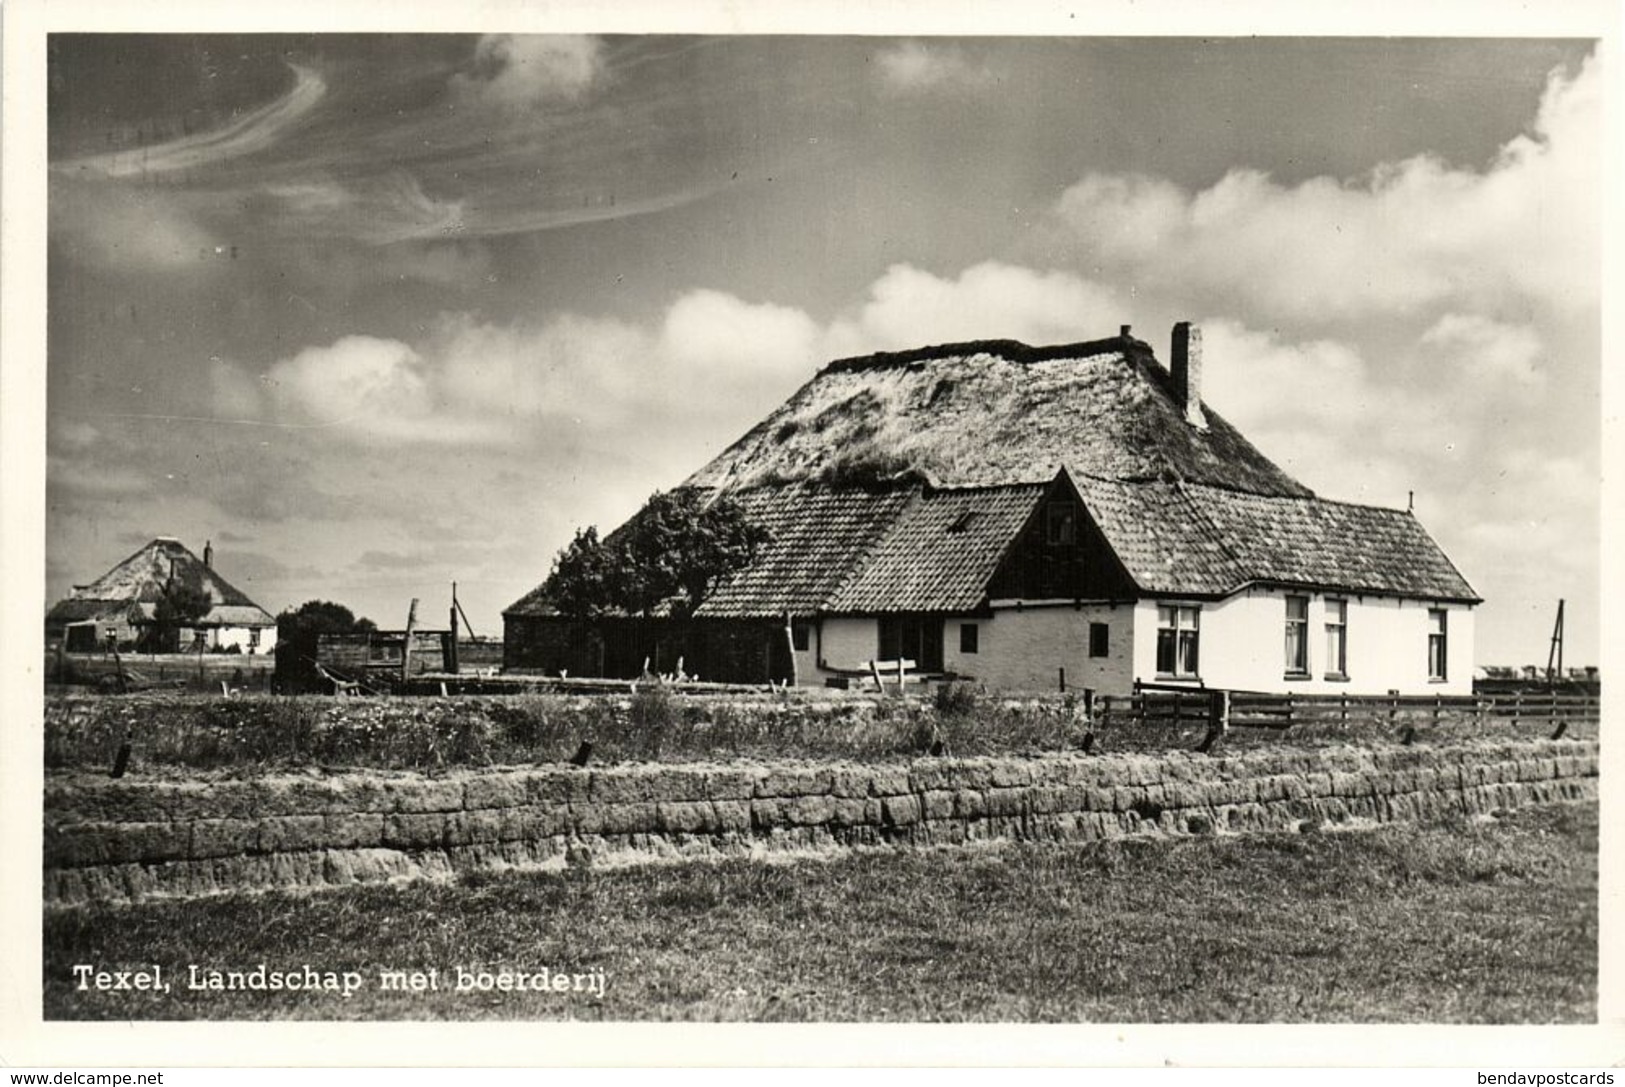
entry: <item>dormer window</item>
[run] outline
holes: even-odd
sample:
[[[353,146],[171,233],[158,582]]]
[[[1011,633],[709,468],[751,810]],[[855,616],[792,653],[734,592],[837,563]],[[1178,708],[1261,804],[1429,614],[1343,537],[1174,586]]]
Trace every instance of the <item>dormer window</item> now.
[[[980,514],[977,510],[967,510],[959,515],[949,526],[947,530],[948,534],[957,534],[965,532]]]

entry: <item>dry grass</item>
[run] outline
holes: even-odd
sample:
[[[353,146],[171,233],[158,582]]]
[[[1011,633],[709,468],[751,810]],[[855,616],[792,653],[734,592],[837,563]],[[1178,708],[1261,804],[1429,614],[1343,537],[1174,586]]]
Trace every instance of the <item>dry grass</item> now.
[[[535,695],[340,700],[319,696],[206,696],[177,694],[47,700],[44,745],[47,770],[106,771],[127,738],[132,746],[131,772],[138,775],[202,770],[246,774],[311,767],[421,770],[557,762],[568,759],[585,739],[594,743],[594,763],[790,758],[884,760],[914,758],[940,739],[955,756],[1077,751],[1091,731],[1094,752],[1155,752],[1196,748],[1206,733],[1203,725],[1137,725],[1120,718],[1088,723],[1077,705],[1065,699],[1013,702],[994,699],[970,687],[943,687],[931,698],[727,698],[675,695],[661,688],[643,688],[636,697]],[[1383,745],[1399,740],[1387,721],[1373,720],[1282,729],[1234,729],[1224,743],[1230,751],[1270,746]],[[1450,742],[1488,737],[1532,739],[1550,732],[1549,726],[1448,722],[1418,724],[1417,743]],[[1595,735],[1592,725],[1571,735]]]
[[[53,912],[45,921],[44,1007],[47,1018],[132,1019],[214,1018],[1270,1022],[1594,1022],[1597,943],[1597,812],[1589,805],[1520,812],[1501,820],[1368,831],[905,852],[860,852],[826,860],[763,865],[742,861],[558,874],[480,875],[457,882]],[[126,970],[156,961],[183,980],[188,962],[205,967],[356,970],[369,982],[349,1000],[327,995],[190,992],[101,994],[75,991],[68,970],[76,962]],[[375,982],[380,969],[602,970],[609,980],[605,994],[381,993]]]

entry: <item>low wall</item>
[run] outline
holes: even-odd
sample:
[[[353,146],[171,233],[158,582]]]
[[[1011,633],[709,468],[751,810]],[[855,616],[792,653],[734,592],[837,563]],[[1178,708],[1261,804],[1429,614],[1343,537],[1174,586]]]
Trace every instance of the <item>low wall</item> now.
[[[56,779],[45,790],[44,900],[49,905],[274,888],[317,887],[510,867],[555,867],[867,846],[916,846],[999,840],[1098,840],[1139,833],[1200,834],[1295,829],[1303,823],[1383,823],[1597,797],[1596,741],[1539,741],[1432,746],[1256,752],[1219,757],[1196,755],[932,759],[890,764],[788,763],[544,768],[465,772],[443,777],[381,772],[200,782]]]

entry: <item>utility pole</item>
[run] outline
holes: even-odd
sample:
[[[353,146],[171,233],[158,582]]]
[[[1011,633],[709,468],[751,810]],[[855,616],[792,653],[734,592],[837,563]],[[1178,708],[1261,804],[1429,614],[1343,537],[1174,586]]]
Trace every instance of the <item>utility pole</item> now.
[[[456,590],[456,582],[452,581],[451,585],[450,632],[447,647],[447,659],[444,663],[448,672],[454,674],[459,674],[458,657],[458,608]]]
[[[1561,675],[1563,667],[1564,611],[1564,600],[1560,598],[1548,658],[1547,671],[1548,689],[1554,689],[1557,678]]]
[[[414,634],[417,623],[417,616],[418,598],[412,598],[403,643],[400,680],[403,690],[410,674],[410,664]]]

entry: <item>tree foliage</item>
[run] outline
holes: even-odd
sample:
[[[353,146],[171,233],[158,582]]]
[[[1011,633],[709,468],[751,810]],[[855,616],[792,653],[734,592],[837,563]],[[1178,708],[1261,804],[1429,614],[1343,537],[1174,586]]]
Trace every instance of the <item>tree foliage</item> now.
[[[296,637],[301,634],[319,635],[324,633],[343,634],[376,631],[376,625],[369,619],[356,617],[349,608],[341,604],[323,600],[310,600],[295,609],[284,610],[277,618],[278,640]]]
[[[199,586],[182,581],[172,581],[163,588],[162,594],[154,606],[152,621],[152,636],[154,646],[162,651],[172,651],[178,648],[180,630],[199,621],[213,609],[213,601],[208,592]]]
[[[768,536],[765,531],[748,520],[740,506],[727,496],[712,500],[708,492],[696,489],[679,489],[654,495],[629,523],[606,539],[600,539],[594,526],[580,531],[558,555],[544,590],[547,597],[562,613],[583,619],[608,613],[650,616],[664,611],[681,618],[689,617],[721,579],[749,565]]]

